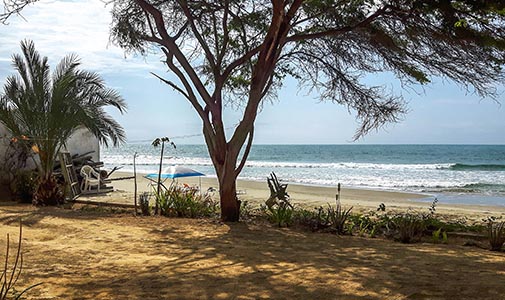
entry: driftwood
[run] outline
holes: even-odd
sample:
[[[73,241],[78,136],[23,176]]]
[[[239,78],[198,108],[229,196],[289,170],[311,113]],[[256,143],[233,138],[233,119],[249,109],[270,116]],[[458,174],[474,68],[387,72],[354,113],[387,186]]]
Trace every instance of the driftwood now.
[[[266,201],[266,205],[270,208],[274,206],[279,204],[279,202],[285,202],[288,206],[292,207],[291,203],[289,202],[290,198],[289,194],[287,192],[287,188],[288,184],[281,184],[274,172],[270,173],[270,178],[267,178],[267,182],[270,190],[270,198]]]

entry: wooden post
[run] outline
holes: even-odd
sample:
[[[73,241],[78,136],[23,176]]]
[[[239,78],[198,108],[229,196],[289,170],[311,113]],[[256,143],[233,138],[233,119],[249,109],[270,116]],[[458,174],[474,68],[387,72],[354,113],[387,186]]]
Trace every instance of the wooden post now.
[[[133,158],[134,177],[134,213],[135,217],[137,214],[137,184],[136,167],[136,160],[137,152],[135,152]]]
[[[157,216],[159,208],[158,205],[158,200],[160,196],[161,175],[162,169],[163,160],[164,148],[164,140],[162,140],[161,152],[160,159],[159,171],[158,175],[157,186],[157,197],[155,205],[155,213]]]

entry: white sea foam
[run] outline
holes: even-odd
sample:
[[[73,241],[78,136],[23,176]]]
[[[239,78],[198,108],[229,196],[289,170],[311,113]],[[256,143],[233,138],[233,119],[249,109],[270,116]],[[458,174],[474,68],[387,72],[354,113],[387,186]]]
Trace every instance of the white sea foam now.
[[[345,162],[339,163],[287,162],[257,161],[251,160],[246,163],[240,178],[264,181],[272,170],[282,179],[287,182],[320,185],[335,185],[339,183],[354,187],[374,188],[413,191],[432,191],[457,188],[462,188],[469,185],[486,184],[505,185],[505,172],[493,171],[457,171],[451,170],[452,163],[440,164],[402,164]],[[190,167],[211,176],[216,176],[211,159],[202,157],[188,157],[164,156],[164,167],[171,165],[182,165]],[[115,166],[122,166],[124,171],[133,171],[133,160],[132,156],[117,154],[105,154],[102,158],[108,168]],[[159,156],[141,154],[136,159],[137,171],[141,173],[149,173],[158,172]]]
[[[437,170],[450,168],[453,164],[388,164],[366,163],[355,163],[351,162],[341,163],[323,163],[301,162],[289,162],[253,161],[246,162],[246,167],[267,168],[291,168],[314,169],[356,169],[379,170]],[[164,164],[175,165],[212,166],[212,162],[209,158],[193,157],[184,157],[164,156],[163,160]],[[102,159],[109,165],[125,165],[123,166],[133,165],[133,157],[122,155],[104,155]],[[155,165],[159,164],[160,156],[144,155],[139,155],[136,159],[136,165]]]

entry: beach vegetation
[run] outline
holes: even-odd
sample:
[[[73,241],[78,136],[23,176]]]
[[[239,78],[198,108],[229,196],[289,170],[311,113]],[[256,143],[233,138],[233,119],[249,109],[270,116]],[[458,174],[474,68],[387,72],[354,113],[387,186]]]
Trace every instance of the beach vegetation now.
[[[111,107],[122,113],[126,110],[126,105],[119,93],[106,87],[101,77],[96,73],[80,70],[80,62],[77,56],[72,54],[62,59],[52,74],[48,62],[48,58],[40,55],[32,41],[24,40],[21,44],[22,55],[13,54],[13,65],[18,74],[7,77],[3,92],[0,96],[0,121],[7,129],[17,142],[22,141],[33,153],[33,161],[37,168],[39,184],[34,194],[34,204],[41,205],[49,205],[58,204],[63,201],[63,193],[57,180],[53,175],[53,169],[59,152],[73,133],[80,128],[86,128],[104,145],[108,146],[110,140],[114,146],[125,141],[126,136],[122,128],[104,109]]]
[[[313,231],[317,231],[320,227],[319,223],[322,223],[318,221],[322,219],[318,217],[319,211],[317,207],[315,209],[311,210],[304,208],[298,208],[293,211],[293,224],[294,224],[303,228],[307,228]]]
[[[442,243],[447,244],[448,240],[447,232],[442,230],[442,228],[440,228],[432,232],[432,241],[435,243]]]
[[[16,198],[22,203],[32,203],[34,193],[37,187],[37,174],[31,170],[18,170],[13,180],[13,191]]]
[[[201,194],[197,187],[187,187],[179,185],[174,182],[168,188],[164,189],[159,193],[155,193],[156,201],[158,204],[160,215],[170,217],[189,218],[214,217],[219,209],[218,204],[209,194]]]
[[[240,220],[244,222],[250,222],[254,220],[261,212],[261,206],[259,209],[254,207],[249,201],[245,200],[246,201],[242,201],[240,211]]]
[[[158,196],[160,194],[161,182],[161,176],[163,163],[164,149],[165,143],[170,143],[174,148],[175,150],[176,146],[175,144],[172,140],[172,143],[168,137],[160,137],[162,138],[157,138],[153,141],[151,145],[156,148],[157,147],[161,146],[160,155],[160,159],[158,175],[157,182],[157,188],[156,192]],[[156,202],[155,207],[155,214],[158,214],[158,202]]]
[[[269,221],[275,224],[279,227],[287,227],[292,225],[294,219],[293,216],[295,210],[293,206],[287,201],[279,201],[279,202],[270,207],[266,206],[265,205],[264,210]]]
[[[8,135],[1,136],[0,139],[4,138],[5,151],[2,162],[0,162],[0,180],[2,180],[9,184],[10,189],[13,194],[15,194],[16,184],[17,186],[16,180],[19,171],[27,168],[27,161],[32,157],[33,152],[28,143],[23,139],[18,140],[17,138],[8,139]],[[5,143],[5,140],[8,140],[8,143]]]
[[[356,231],[359,236],[365,236],[369,235],[370,237],[374,237],[376,236],[377,228],[377,222],[371,219],[371,216],[367,214],[350,214],[348,218],[352,225],[352,231]]]
[[[142,215],[145,216],[149,216],[151,215],[151,211],[150,202],[149,202],[151,194],[148,192],[144,192],[139,195],[139,205],[141,212]]]
[[[35,284],[28,287],[19,291],[16,288],[17,283],[23,270],[22,240],[22,225],[20,221],[19,232],[19,236],[17,246],[15,250],[15,256],[11,260],[10,247],[10,241],[9,234],[7,234],[7,237],[5,249],[5,254],[1,270],[2,272],[0,275],[0,300],[16,300],[21,299],[22,296],[31,289],[42,284],[42,283]]]
[[[387,123],[399,121],[408,108],[401,94],[391,91],[389,83],[382,86],[369,85],[368,74],[388,74],[396,78],[403,88],[427,84],[435,77],[442,77],[455,82],[464,88],[473,90],[482,97],[500,95],[495,87],[503,82],[502,64],[505,53],[503,30],[505,18],[501,1],[334,1],[209,1],[205,0],[181,1],[113,0],[111,34],[111,41],[128,51],[148,55],[158,48],[162,53],[166,66],[176,77],[177,81],[152,74],[181,94],[191,105],[202,122],[204,139],[218,179],[221,205],[221,218],[225,221],[238,221],[240,214],[240,202],[237,198],[236,180],[246,163],[252,145],[258,111],[275,98],[287,77],[298,80],[301,88],[318,93],[322,101],[329,101],[343,105],[355,114],[360,125],[353,138],[357,139]],[[225,123],[225,107],[235,107],[243,112],[239,122],[231,132]]]
[[[327,213],[330,227],[335,233],[340,235],[344,234],[349,233],[352,227],[348,226],[348,219],[353,208],[352,205],[349,209],[344,209],[339,200],[334,208],[328,204]]]
[[[395,238],[404,243],[409,243],[417,241],[421,238],[426,228],[424,220],[422,216],[414,212],[408,212],[395,215],[390,220],[389,227],[395,231]]]
[[[493,251],[501,251],[502,247],[505,242],[505,222],[498,222],[493,220],[489,220],[487,226],[487,232],[492,252]]]

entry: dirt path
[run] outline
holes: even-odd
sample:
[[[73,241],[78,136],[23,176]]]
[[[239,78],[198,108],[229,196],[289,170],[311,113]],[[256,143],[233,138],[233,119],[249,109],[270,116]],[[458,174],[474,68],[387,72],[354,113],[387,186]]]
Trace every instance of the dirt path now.
[[[22,287],[39,282],[45,283],[29,293],[29,299],[373,299],[505,299],[505,253],[495,253],[471,247],[424,244],[405,245],[385,240],[354,237],[339,237],[327,234],[303,233],[288,229],[264,228],[254,225],[238,224],[228,225],[208,220],[169,219],[165,218],[136,218],[132,216],[50,208],[37,209],[30,206],[0,204],[0,249],[4,249],[6,233],[10,233],[13,240],[17,237],[17,220],[22,216],[24,225],[23,241],[25,266],[18,286]]]

